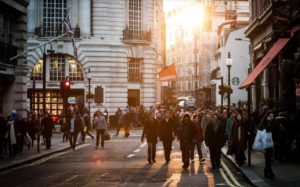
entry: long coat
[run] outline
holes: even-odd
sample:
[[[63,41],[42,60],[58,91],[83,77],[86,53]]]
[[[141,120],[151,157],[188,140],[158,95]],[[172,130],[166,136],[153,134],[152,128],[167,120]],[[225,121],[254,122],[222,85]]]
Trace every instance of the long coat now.
[[[155,145],[158,141],[158,122],[159,124],[158,120],[154,119],[153,120],[149,119],[147,119],[144,124],[144,127],[142,137],[142,141],[145,135],[146,136],[147,142],[151,143],[155,143]]]
[[[234,120],[232,127],[232,131],[231,135],[232,145],[240,149],[246,149],[247,145],[247,138],[245,125],[243,121]]]
[[[166,119],[162,119],[160,123],[159,134],[160,140],[163,141],[172,141],[174,138],[174,121],[171,119],[170,118],[167,122]]]
[[[80,117],[76,117],[74,123],[74,131],[77,133],[81,131],[83,127],[82,121]],[[71,128],[71,118],[68,123],[68,132],[70,132]]]
[[[216,131],[215,132],[214,126],[214,122],[210,122],[207,126],[206,128],[205,135],[205,144],[208,146],[216,147],[220,147],[224,146],[225,142],[225,127],[220,123],[222,122],[216,122],[218,123],[218,127]]]
[[[52,132],[54,128],[54,124],[51,118],[49,117],[45,117],[47,118],[43,118],[41,123],[42,133],[45,138],[48,138],[52,137]]]

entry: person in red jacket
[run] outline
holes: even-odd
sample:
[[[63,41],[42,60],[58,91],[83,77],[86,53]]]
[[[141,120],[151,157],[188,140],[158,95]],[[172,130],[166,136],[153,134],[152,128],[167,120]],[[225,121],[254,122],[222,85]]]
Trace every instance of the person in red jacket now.
[[[203,131],[201,127],[199,116],[200,115],[194,115],[193,118],[193,124],[195,132],[194,135],[193,140],[193,144],[191,148],[191,162],[194,162],[194,151],[196,146],[199,158],[199,162],[201,163],[205,161],[202,154],[202,148],[201,150],[203,139],[204,139],[203,135]]]

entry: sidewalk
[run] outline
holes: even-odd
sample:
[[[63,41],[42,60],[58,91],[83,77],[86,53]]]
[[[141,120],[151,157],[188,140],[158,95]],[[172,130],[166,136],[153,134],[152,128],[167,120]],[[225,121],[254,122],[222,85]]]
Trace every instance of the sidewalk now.
[[[63,142],[62,139],[62,133],[53,133],[52,140],[51,139],[52,144],[50,150],[46,150],[46,149],[45,145],[40,145],[40,151],[41,152],[37,153],[37,142],[35,139],[34,146],[29,148],[31,149],[29,151],[28,148],[25,144],[24,146],[22,155],[18,154],[13,158],[9,158],[9,155],[4,155],[4,158],[0,159],[0,171],[2,171],[11,168],[16,167],[25,163],[33,161],[38,159],[42,157],[45,157],[50,155],[70,148],[70,146],[69,142]],[[41,137],[41,141],[42,143],[42,139]]]
[[[264,169],[265,165],[264,154],[259,152],[253,151],[251,153],[251,166],[249,167],[248,168],[247,163],[243,166],[239,166],[235,163],[234,158],[234,157],[226,155],[227,150],[227,146],[226,146],[222,148],[223,157],[224,156],[228,158],[228,159],[232,161],[235,165],[242,173],[253,185],[261,187],[274,186],[283,187],[291,187],[300,186],[300,163],[286,162],[280,162],[275,160],[272,164],[272,167],[274,172],[276,176],[273,180],[264,178]],[[247,149],[245,153],[245,154],[247,158]]]

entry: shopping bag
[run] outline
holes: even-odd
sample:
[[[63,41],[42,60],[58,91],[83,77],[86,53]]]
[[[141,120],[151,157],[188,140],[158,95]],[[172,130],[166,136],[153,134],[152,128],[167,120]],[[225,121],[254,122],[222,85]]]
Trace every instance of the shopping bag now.
[[[273,148],[274,144],[272,138],[272,132],[268,132],[265,130],[263,130],[262,135],[262,139],[263,149],[272,148]]]
[[[264,151],[263,143],[262,138],[262,133],[264,133],[260,130],[257,130],[257,131],[254,142],[252,148],[254,149],[252,150],[260,151]]]
[[[31,145],[32,140],[28,133],[26,133],[26,135],[24,137],[24,143],[27,145]]]
[[[104,140],[109,140],[110,138],[110,134],[107,129],[106,131],[105,129],[104,134]]]

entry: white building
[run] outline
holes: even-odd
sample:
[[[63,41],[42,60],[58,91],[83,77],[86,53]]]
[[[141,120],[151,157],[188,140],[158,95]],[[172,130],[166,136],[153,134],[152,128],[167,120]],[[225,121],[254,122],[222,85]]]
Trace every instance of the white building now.
[[[233,91],[231,95],[230,102],[236,104],[240,101],[247,101],[247,93],[245,89],[240,89],[238,88],[241,82],[247,78],[250,59],[249,50],[249,42],[245,37],[244,33],[247,27],[236,30],[230,33],[226,41],[225,45],[218,49],[218,52],[220,55],[218,59],[218,62],[220,69],[218,76],[223,78],[225,85],[228,85],[228,69],[226,63],[226,58],[228,58],[228,53],[229,51],[232,60],[232,64],[230,70],[230,84]],[[221,96],[218,94],[219,90],[219,85],[221,85],[221,80],[215,80],[216,86],[216,105],[219,106],[221,105]],[[227,105],[227,97],[224,97],[223,103]]]
[[[68,76],[72,83],[70,95],[76,97],[77,104],[81,107],[88,107],[89,77],[90,79],[91,93],[94,94],[94,89],[98,86],[104,87],[104,100],[101,105],[95,104],[94,100],[90,100],[91,112],[101,109],[107,108],[109,113],[114,113],[118,107],[124,108],[128,105],[132,106],[143,105],[147,108],[156,102],[159,93],[156,76],[158,70],[156,65],[162,63],[163,36],[161,33],[163,21],[162,0],[155,0],[151,1],[145,0],[60,0],[54,1],[46,0],[42,1],[36,0],[31,0],[28,9],[28,49],[54,38],[54,37],[64,32],[57,32],[68,8],[72,25],[75,31],[75,40],[78,50],[78,63],[73,58],[74,53],[70,36],[66,36],[52,42],[39,49],[31,51],[27,56],[27,63],[30,69],[28,75],[30,95],[30,109],[38,111],[42,110],[42,62],[43,52],[47,54],[46,59],[46,109],[53,115],[60,115],[63,108],[59,82]],[[56,51],[51,55],[46,52],[51,48]],[[62,29],[66,29],[63,24]]]

